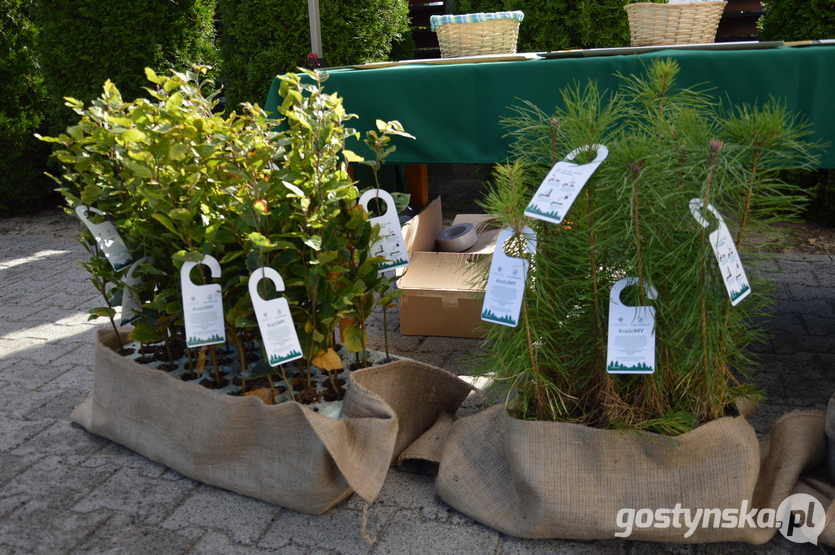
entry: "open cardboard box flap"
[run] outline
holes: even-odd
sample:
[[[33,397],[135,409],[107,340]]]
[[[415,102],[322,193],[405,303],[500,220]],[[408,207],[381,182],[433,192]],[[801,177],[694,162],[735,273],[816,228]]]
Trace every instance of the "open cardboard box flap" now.
[[[440,197],[431,203],[418,215],[403,227],[404,240],[410,257],[410,264],[396,285],[404,291],[400,304],[401,333],[408,335],[423,335],[461,337],[483,337],[482,322],[480,318],[483,287],[478,281],[478,262],[492,253],[499,230],[491,228],[481,230],[477,244],[462,253],[437,252],[435,238],[444,229]],[[478,214],[457,215],[452,225],[463,223],[481,224],[491,219],[490,215]]]

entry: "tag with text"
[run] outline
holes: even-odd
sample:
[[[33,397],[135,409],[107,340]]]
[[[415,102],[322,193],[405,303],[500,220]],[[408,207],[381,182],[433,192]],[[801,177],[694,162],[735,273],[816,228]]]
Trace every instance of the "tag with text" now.
[[[495,249],[492,258],[481,315],[481,320],[511,327],[517,327],[524,296],[529,260],[508,256],[505,251],[505,243],[513,234],[513,229],[505,229],[498,236]],[[525,227],[522,231],[526,244],[525,251],[532,254],[536,251],[536,234],[530,227]]]
[[[549,172],[537,190],[534,196],[525,210],[525,215],[538,219],[558,224],[562,222],[573,203],[586,183],[608,155],[608,148],[602,145],[594,145],[596,152],[596,158],[591,162],[584,164],[576,164],[572,162],[582,149],[576,149],[569,154],[564,161],[557,162]]]
[[[380,225],[379,239],[371,247],[371,255],[375,257],[384,257],[387,261],[379,266],[379,273],[389,270],[409,265],[409,259],[399,220],[396,213],[394,200],[389,193],[381,189],[371,189],[363,194],[357,202],[367,210],[370,204],[380,201],[386,204],[386,210],[383,215],[370,218],[369,222],[373,225]]]
[[[100,215],[106,215],[96,208],[83,205],[76,206],[76,213],[82,222],[92,234],[98,246],[102,251],[114,269],[118,271],[123,269],[133,263],[132,256],[127,246],[115,227],[111,222],[107,221],[100,223],[94,223],[87,218],[87,213],[90,212]]]
[[[653,373],[655,369],[655,308],[651,306],[629,306],[622,303],[621,294],[626,287],[639,284],[638,278],[631,277],[619,280],[613,287],[610,295],[607,355],[607,372],[613,374],[646,374]],[[655,299],[658,295],[654,288],[646,286],[646,298]]]
[[[181,271],[181,283],[183,295],[183,306],[187,344],[190,348],[221,343],[225,342],[224,312],[222,303],[221,286],[217,284],[195,285],[191,279],[191,270],[199,264],[207,265],[211,271],[211,278],[220,278],[222,269],[216,259],[206,254],[200,263],[190,262],[184,262]]]
[[[709,234],[709,242],[716,258],[721,275],[732,306],[735,306],[750,294],[751,290],[749,282],[730,232],[721,215],[712,205],[708,203],[707,208],[717,219],[719,228]],[[704,207],[703,201],[699,199],[691,199],[690,205],[691,212],[699,224],[706,228],[710,226],[700,212]]]
[[[263,345],[267,353],[268,361],[271,366],[276,366],[302,357],[301,347],[291,315],[287,299],[282,297],[269,300],[265,300],[258,291],[258,285],[262,280],[267,279],[272,281],[277,292],[284,292],[284,283],[282,278],[276,270],[270,267],[257,268],[249,277],[249,292],[261,334]]]

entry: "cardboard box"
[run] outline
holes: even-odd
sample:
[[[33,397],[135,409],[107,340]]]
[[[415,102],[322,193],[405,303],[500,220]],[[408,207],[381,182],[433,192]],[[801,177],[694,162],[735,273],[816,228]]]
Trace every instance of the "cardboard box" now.
[[[419,335],[472,338],[484,337],[487,324],[480,319],[484,288],[482,284],[477,284],[479,274],[476,270],[480,260],[488,263],[500,230],[493,228],[479,233],[479,242],[463,253],[437,252],[435,238],[444,229],[440,197],[427,206],[421,213],[403,227],[404,240],[410,257],[410,264],[396,284],[404,292],[400,299],[400,315],[401,333],[405,335]],[[457,215],[452,225],[472,223],[477,227],[492,217],[482,214]]]

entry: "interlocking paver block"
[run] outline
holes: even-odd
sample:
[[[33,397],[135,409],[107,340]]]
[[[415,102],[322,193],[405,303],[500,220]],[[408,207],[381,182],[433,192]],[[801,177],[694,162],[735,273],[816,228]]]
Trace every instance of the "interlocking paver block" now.
[[[385,532],[374,547],[373,555],[398,555],[406,553],[431,553],[435,555],[459,555],[463,553],[495,553],[499,543],[499,533],[482,525],[462,526],[423,520],[417,512],[403,510],[398,513],[387,526]]]
[[[50,507],[57,509],[68,509],[106,480],[114,472],[114,468],[98,468],[92,469],[66,464],[62,458],[53,456],[46,456],[0,489],[0,497],[23,494],[48,502]]]
[[[280,507],[231,492],[206,485],[202,485],[180,504],[168,518],[161,523],[162,529],[175,530],[189,525],[218,530],[227,533],[237,543],[252,545],[258,540],[281,512]]]
[[[58,510],[46,500],[37,498],[16,510],[0,523],[0,545],[22,550],[28,553],[56,554],[69,552],[113,514],[109,511],[97,511],[84,514],[66,510]]]
[[[149,527],[137,526],[133,515],[121,513],[116,513],[76,550],[80,553],[115,553],[128,555],[139,554],[171,554],[188,553],[193,545],[206,533],[202,530],[191,528],[180,530],[175,532]]]
[[[229,537],[222,533],[209,530],[190,551],[188,555],[215,555],[219,554],[230,555],[314,555],[314,550],[306,546],[292,545],[286,545],[279,548],[269,549],[264,549],[252,546],[236,544],[231,541]],[[330,551],[318,552],[330,554]]]
[[[87,433],[67,420],[63,419],[57,421],[51,426],[30,439],[11,453],[16,455],[45,454],[59,456],[89,456],[99,451],[106,445],[110,443],[107,439]]]
[[[46,420],[24,421],[18,418],[10,418],[0,413],[0,452],[10,451],[16,448],[29,438],[36,435],[53,424],[54,420]],[[5,387],[1,389],[5,393],[10,387]]]
[[[73,509],[82,512],[106,508],[135,515],[138,526],[156,526],[182,502],[188,494],[196,488],[198,483],[191,480],[168,481],[143,477],[134,469],[125,468],[118,471],[73,507]],[[85,468],[82,470],[102,470]]]
[[[363,512],[344,508],[336,508],[322,515],[311,515],[285,510],[273,524],[256,546],[263,548],[278,548],[293,544],[333,550],[341,554],[364,554],[369,552],[370,548],[368,541],[361,536]],[[398,509],[374,505],[368,511],[367,533],[372,540],[378,537],[382,528]]]

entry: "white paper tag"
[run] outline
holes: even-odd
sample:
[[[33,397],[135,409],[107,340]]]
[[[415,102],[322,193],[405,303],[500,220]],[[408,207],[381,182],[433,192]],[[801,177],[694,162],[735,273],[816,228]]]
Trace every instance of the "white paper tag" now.
[[[189,348],[221,343],[225,342],[224,312],[222,303],[221,286],[217,284],[196,285],[191,281],[190,272],[199,263],[191,262],[184,262],[181,271],[181,285],[183,293],[183,305],[187,344]],[[210,268],[212,277],[218,279],[221,275],[221,269],[219,264],[213,256],[205,255],[200,264],[205,264]]]
[[[749,282],[735,245],[734,241],[728,228],[719,212],[709,203],[706,208],[718,219],[718,229],[709,234],[709,242],[714,252],[731,305],[735,306],[750,294],[751,290]],[[696,198],[690,201],[690,210],[697,222],[705,228],[709,227],[709,222],[700,215],[705,203],[700,199]]]
[[[400,223],[396,213],[394,200],[389,193],[381,189],[372,189],[365,192],[358,201],[368,212],[368,205],[374,198],[379,197],[386,205],[386,214],[368,219],[371,225],[380,225],[380,237],[371,247],[371,253],[373,257],[382,256],[388,261],[380,265],[379,273],[392,269],[404,267],[409,265],[409,259],[402,233]]]
[[[517,327],[526,285],[526,278],[529,265],[529,260],[508,256],[504,251],[505,243],[513,234],[513,229],[504,229],[498,236],[495,249],[492,258],[481,315],[481,320],[511,327]],[[524,227],[522,232],[526,240],[526,251],[533,254],[536,249],[536,234],[530,227]]]
[[[124,276],[122,282],[123,286],[122,295],[122,305],[120,325],[124,326],[135,321],[141,317],[141,302],[132,289],[142,284],[142,278],[133,274],[139,266],[143,264],[147,264],[152,265],[155,261],[153,257],[146,256],[133,263]]]
[[[115,271],[119,271],[133,263],[131,254],[127,246],[112,223],[108,221],[97,224],[90,221],[87,217],[87,211],[102,215],[105,213],[95,208],[84,205],[80,205],[76,207],[76,213],[83,223],[88,229],[94,237],[98,246],[103,252]]]
[[[263,299],[257,289],[259,282],[263,279],[270,279],[274,284],[277,292],[284,292],[284,283],[282,278],[276,270],[270,267],[257,268],[249,277],[249,292],[270,366],[276,366],[302,357],[302,351],[291,315],[287,299],[283,297],[269,300]]]
[[[567,155],[565,160],[556,163],[542,182],[523,214],[534,218],[558,224],[562,221],[585,184],[608,155],[608,148],[598,144],[593,146],[597,152],[596,158],[590,163],[579,165],[571,162],[581,150],[585,150],[585,147],[576,149]]]
[[[651,306],[627,306],[621,303],[620,295],[627,286],[638,285],[638,277],[620,279],[613,287],[610,295],[607,355],[607,372],[613,374],[646,374],[653,373],[655,369],[655,308]],[[646,291],[647,298],[654,300],[657,296],[657,292],[652,286],[647,286]]]

